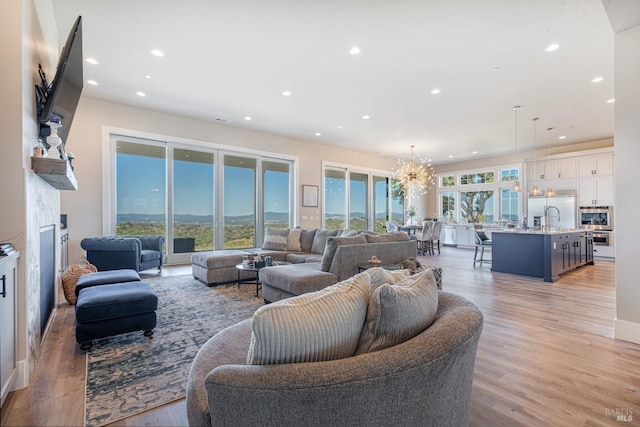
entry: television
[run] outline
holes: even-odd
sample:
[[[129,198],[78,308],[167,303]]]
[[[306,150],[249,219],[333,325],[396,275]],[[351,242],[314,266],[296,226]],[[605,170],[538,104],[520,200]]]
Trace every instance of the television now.
[[[57,131],[62,141],[63,149],[66,142],[76,109],[83,87],[83,62],[82,39],[82,23],[81,16],[78,16],[71,30],[61,53],[57,67],[56,73],[50,87],[46,88],[42,110],[39,115],[40,127],[40,135],[44,140],[50,133],[49,126],[45,123],[52,121],[52,117],[57,117],[62,125]],[[47,80],[42,75],[44,84]],[[64,156],[64,148],[60,155]]]

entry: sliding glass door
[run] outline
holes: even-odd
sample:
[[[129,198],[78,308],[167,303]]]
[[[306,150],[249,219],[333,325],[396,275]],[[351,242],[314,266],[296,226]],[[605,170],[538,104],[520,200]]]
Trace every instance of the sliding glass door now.
[[[192,253],[198,251],[209,251],[214,249],[215,230],[214,225],[215,167],[213,153],[181,148],[173,148],[173,216],[172,229],[173,237],[172,241],[174,254]]]
[[[168,263],[190,262],[191,253],[226,248],[250,248],[261,246],[266,227],[287,228],[293,226],[293,161],[218,150],[204,146],[111,135],[111,172],[106,233],[122,235],[164,235],[166,240],[165,249]]]
[[[115,222],[115,235],[166,235],[167,226],[166,220],[166,146],[161,142],[149,140],[135,141],[125,138],[121,138],[116,141],[115,169],[116,185]]]
[[[324,169],[324,205],[323,228],[332,229],[368,230],[382,233],[386,232],[386,221],[402,219],[402,196],[394,196],[391,186],[392,182],[390,177],[365,171],[356,170],[352,171],[347,168],[342,168],[326,165]]]

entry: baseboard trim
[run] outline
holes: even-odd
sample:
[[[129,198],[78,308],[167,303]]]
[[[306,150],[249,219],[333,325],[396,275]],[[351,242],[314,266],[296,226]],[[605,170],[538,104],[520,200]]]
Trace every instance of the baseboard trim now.
[[[615,338],[635,343],[640,344],[640,323],[636,323],[615,319],[615,330],[614,334]]]
[[[28,365],[27,360],[20,360],[17,364],[17,372],[16,379],[13,385],[12,390],[13,391],[19,390],[24,388],[29,385],[29,378]]]

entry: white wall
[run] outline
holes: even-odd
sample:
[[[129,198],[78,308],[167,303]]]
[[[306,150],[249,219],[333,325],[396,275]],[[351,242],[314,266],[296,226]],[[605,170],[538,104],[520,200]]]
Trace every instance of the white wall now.
[[[614,30],[621,22],[625,23],[615,36],[615,159],[615,180],[616,208],[615,217],[617,234],[616,247],[616,313],[615,334],[617,338],[640,343],[640,287],[637,280],[640,275],[640,264],[637,259],[637,243],[640,239],[640,228],[638,224],[638,212],[640,212],[640,181],[638,177],[638,162],[640,158],[640,85],[638,78],[640,71],[640,6],[636,3],[635,14],[629,12],[628,3],[612,1],[613,5],[626,5],[624,9],[617,12],[628,12],[618,15],[619,20],[612,19]],[[612,11],[608,9],[611,19]]]
[[[317,185],[321,187],[322,160],[380,170],[391,170],[395,160],[342,148],[214,123],[162,113],[82,96],[67,143],[66,148],[76,156],[74,164],[79,190],[75,192],[61,192],[62,212],[68,214],[70,262],[77,262],[83,258],[84,252],[80,247],[80,242],[84,237],[102,235],[103,231],[103,165],[103,127],[118,128],[179,138],[284,154],[299,157],[297,193],[301,201],[301,184]],[[305,227],[317,227],[321,226],[322,204],[322,194],[319,208],[301,207],[299,202],[297,224]],[[302,216],[321,218],[301,221]]]

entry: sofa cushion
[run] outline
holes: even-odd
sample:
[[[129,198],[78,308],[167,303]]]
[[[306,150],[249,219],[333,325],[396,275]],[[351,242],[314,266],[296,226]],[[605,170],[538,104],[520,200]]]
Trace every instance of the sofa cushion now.
[[[363,235],[357,235],[352,237],[328,237],[326,241],[325,248],[321,262],[321,267],[319,268],[323,271],[329,271],[332,262],[336,252],[337,247],[341,245],[363,244],[367,244],[367,238]]]
[[[322,290],[282,300],[262,307],[253,314],[251,343],[247,357],[247,365],[265,365],[322,361],[340,359],[353,356],[357,347],[362,327],[366,317],[369,289],[369,275],[361,274]]]
[[[373,290],[369,299],[366,322],[361,334],[356,354],[376,351],[391,347],[412,338],[429,327],[435,318],[438,304],[438,293],[432,270],[425,270],[394,285],[388,284],[383,284]]]
[[[324,247],[324,252],[320,266],[320,270],[325,271],[329,271],[329,267],[331,267],[331,263],[336,253],[336,249],[341,245],[361,245],[367,243],[367,238],[362,235],[357,235],[352,237],[327,237],[327,241]]]
[[[402,241],[411,240],[408,234],[404,232],[393,232],[395,233],[377,234],[366,234],[366,237],[369,243],[380,243],[398,241]]]
[[[387,270],[383,268],[379,267],[368,268],[365,272],[370,278],[370,292],[371,292],[383,284],[395,284],[409,277],[411,274],[410,270],[402,269],[404,270]]]
[[[313,229],[309,230],[305,229],[301,229],[301,235],[300,239],[301,245],[301,252],[310,253],[312,248],[313,242],[317,229]]]
[[[146,262],[160,259],[161,255],[161,253],[155,250],[148,250],[144,249],[146,250],[141,250],[141,257],[140,261],[142,262]]]
[[[321,262],[321,258],[318,254],[302,253],[288,253],[286,256],[286,261],[295,264],[303,263],[308,262]],[[311,261],[307,260],[311,259]]]
[[[233,267],[237,264],[242,262],[243,256],[248,254],[248,252],[241,250],[237,250],[221,250],[192,253],[191,259],[193,264],[209,269],[229,267]]]
[[[262,249],[269,250],[279,250],[284,251],[286,248],[287,240],[289,233],[289,229],[281,229],[267,228]]]
[[[300,295],[309,292],[321,290],[338,282],[338,277],[332,273],[320,271],[320,263],[314,262],[313,263],[295,264],[260,269],[259,276],[261,282],[275,288],[281,289],[293,295]]]
[[[310,252],[319,254],[323,254],[325,247],[327,238],[333,236],[337,236],[341,230],[328,230],[318,229],[315,234],[312,246]]]
[[[288,251],[301,252],[301,229],[291,229],[288,235],[286,245],[286,250]]]

